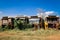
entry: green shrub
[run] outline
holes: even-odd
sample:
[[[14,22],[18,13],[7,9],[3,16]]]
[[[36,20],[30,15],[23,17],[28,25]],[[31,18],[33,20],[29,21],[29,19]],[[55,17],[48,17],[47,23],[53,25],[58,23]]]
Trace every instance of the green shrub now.
[[[15,20],[14,23],[15,28],[17,28],[21,30],[28,29],[28,28],[32,28],[32,25],[31,24],[27,24],[25,21],[19,20]]]
[[[4,31],[9,29],[7,25],[5,25],[3,29],[2,25],[0,28],[0,31]]]
[[[25,27],[23,27],[24,25],[23,24],[24,22],[20,20],[15,20],[14,23],[15,28],[17,28],[21,30]]]
[[[17,20],[14,20],[14,28],[17,28],[18,24],[17,25]]]
[[[24,28],[26,29],[33,28],[31,24],[24,24]]]

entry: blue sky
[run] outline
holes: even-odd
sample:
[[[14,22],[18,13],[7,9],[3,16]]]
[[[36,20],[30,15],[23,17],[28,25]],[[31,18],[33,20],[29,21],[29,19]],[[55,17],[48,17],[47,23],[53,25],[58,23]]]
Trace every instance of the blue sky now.
[[[37,13],[37,8],[40,8],[45,10],[46,11],[52,11],[57,12],[58,15],[60,15],[59,12],[60,14],[60,0],[0,0],[0,16],[7,16],[5,15],[9,16],[13,15],[11,16],[19,15],[23,14],[21,15],[36,15]]]

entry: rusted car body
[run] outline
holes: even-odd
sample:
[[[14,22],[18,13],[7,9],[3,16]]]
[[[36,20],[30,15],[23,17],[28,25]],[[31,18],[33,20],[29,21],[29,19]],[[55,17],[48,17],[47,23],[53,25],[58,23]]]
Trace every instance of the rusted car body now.
[[[55,16],[51,16],[51,15],[47,17],[46,16],[46,20],[48,24],[48,28],[56,28],[57,23],[57,21],[59,25],[59,17]]]

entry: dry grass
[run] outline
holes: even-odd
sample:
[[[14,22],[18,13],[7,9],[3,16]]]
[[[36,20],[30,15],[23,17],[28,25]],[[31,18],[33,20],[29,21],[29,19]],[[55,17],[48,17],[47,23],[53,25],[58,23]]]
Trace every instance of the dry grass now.
[[[23,30],[19,30],[13,29],[15,30],[3,31],[5,32],[0,32],[0,40],[60,40],[60,30],[51,29],[49,30],[39,29],[41,30],[32,31],[32,29]]]

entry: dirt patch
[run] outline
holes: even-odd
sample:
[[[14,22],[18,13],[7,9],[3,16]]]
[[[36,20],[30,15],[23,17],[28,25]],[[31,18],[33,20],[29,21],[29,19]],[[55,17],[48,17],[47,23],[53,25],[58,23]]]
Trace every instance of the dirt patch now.
[[[30,36],[25,35],[22,33],[20,31],[19,35],[18,33],[11,32],[13,33],[3,32],[1,32],[0,34],[0,38],[5,40],[6,39],[12,39],[16,40],[14,39],[19,40],[17,39],[26,40],[60,40],[60,34],[57,34],[45,36],[38,35],[40,36],[36,35],[31,36],[29,35]],[[20,35],[22,34],[22,36]]]

